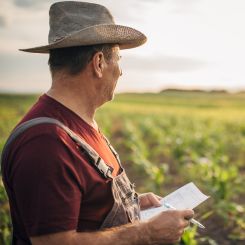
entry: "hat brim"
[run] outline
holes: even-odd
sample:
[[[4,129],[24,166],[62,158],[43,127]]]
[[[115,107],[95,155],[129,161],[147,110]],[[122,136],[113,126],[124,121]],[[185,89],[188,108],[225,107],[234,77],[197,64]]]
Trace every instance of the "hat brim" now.
[[[98,25],[92,26],[88,28],[83,29],[70,35],[44,46],[40,46],[32,48],[24,49],[20,49],[20,51],[36,53],[49,53],[49,50],[54,49],[60,48],[64,48],[78,46],[84,46],[100,44],[118,44],[121,49],[128,49],[137,47],[144,44],[147,39],[145,35],[139,31],[133,28],[125,26],[112,24],[107,24],[103,25]]]

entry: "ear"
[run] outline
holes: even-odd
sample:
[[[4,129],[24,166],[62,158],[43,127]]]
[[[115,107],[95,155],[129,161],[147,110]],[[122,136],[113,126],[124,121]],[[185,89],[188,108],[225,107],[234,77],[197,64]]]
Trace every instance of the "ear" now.
[[[98,52],[96,53],[95,53],[92,59],[92,64],[94,73],[98,78],[102,78],[103,74],[104,66],[104,56],[102,52]]]

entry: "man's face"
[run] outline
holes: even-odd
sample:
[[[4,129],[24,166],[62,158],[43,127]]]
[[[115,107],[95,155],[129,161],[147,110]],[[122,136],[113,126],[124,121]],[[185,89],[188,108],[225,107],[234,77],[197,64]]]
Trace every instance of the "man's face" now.
[[[113,99],[114,95],[114,91],[118,80],[122,73],[121,69],[119,65],[119,61],[121,57],[119,52],[120,50],[118,46],[116,46],[112,48],[112,56],[110,60],[105,60],[105,68],[103,78],[103,94],[105,97],[106,101],[109,101]]]

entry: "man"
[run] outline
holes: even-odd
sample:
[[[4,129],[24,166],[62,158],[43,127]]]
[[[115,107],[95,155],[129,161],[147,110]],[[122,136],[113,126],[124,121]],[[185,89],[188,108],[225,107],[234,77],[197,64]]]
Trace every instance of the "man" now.
[[[112,100],[116,83],[122,73],[118,63],[120,56],[120,49],[133,48],[143,44],[147,39],[141,32],[128,27],[116,25],[109,11],[101,5],[79,2],[58,2],[50,7],[50,22],[49,45],[23,50],[28,52],[49,53],[49,64],[52,77],[52,86],[38,101],[25,116],[14,131],[5,146],[2,163],[3,180],[9,197],[13,229],[13,244],[67,244],[71,245],[82,244],[118,244],[157,244],[172,243],[179,240],[184,230],[189,224],[189,219],[193,217],[193,211],[189,210],[164,212],[148,221],[141,222],[139,210],[160,205],[159,197],[151,193],[139,195],[134,191],[134,187],[128,179],[117,154],[109,142],[101,132],[94,118],[96,109],[106,102]]]

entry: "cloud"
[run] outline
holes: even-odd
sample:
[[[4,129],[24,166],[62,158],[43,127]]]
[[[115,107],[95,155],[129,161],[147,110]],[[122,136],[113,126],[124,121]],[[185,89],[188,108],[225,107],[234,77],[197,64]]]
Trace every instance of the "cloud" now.
[[[200,3],[200,1],[196,0],[184,0],[186,1],[180,0],[142,0],[140,1],[147,4],[151,4],[152,6],[157,5],[161,8],[161,7],[168,10],[169,12],[177,14],[188,14],[196,12],[196,5]]]
[[[0,16],[0,27],[5,27],[7,25],[6,18],[5,20],[4,16]]]
[[[14,0],[14,4],[19,7],[25,7],[23,8],[27,7],[31,7],[36,5],[40,3],[40,1],[30,0]]]
[[[33,5],[34,2],[35,4],[35,1],[27,0],[14,0],[14,4],[19,7],[28,7]]]
[[[58,2],[54,0],[13,0],[14,4],[18,7],[25,8],[41,8],[48,4],[50,4],[50,5],[55,2]]]
[[[190,14],[199,13],[199,11],[197,7],[201,2],[202,1],[194,0],[187,0],[183,1],[179,0],[171,0],[172,7],[171,12],[177,14]]]
[[[143,58],[145,57],[129,56],[125,57],[125,62],[122,61],[122,69],[137,70],[145,71],[164,72],[174,73],[179,72],[186,72],[195,71],[203,68],[208,65],[207,64],[206,62],[200,60],[187,57],[167,56],[151,57]]]

